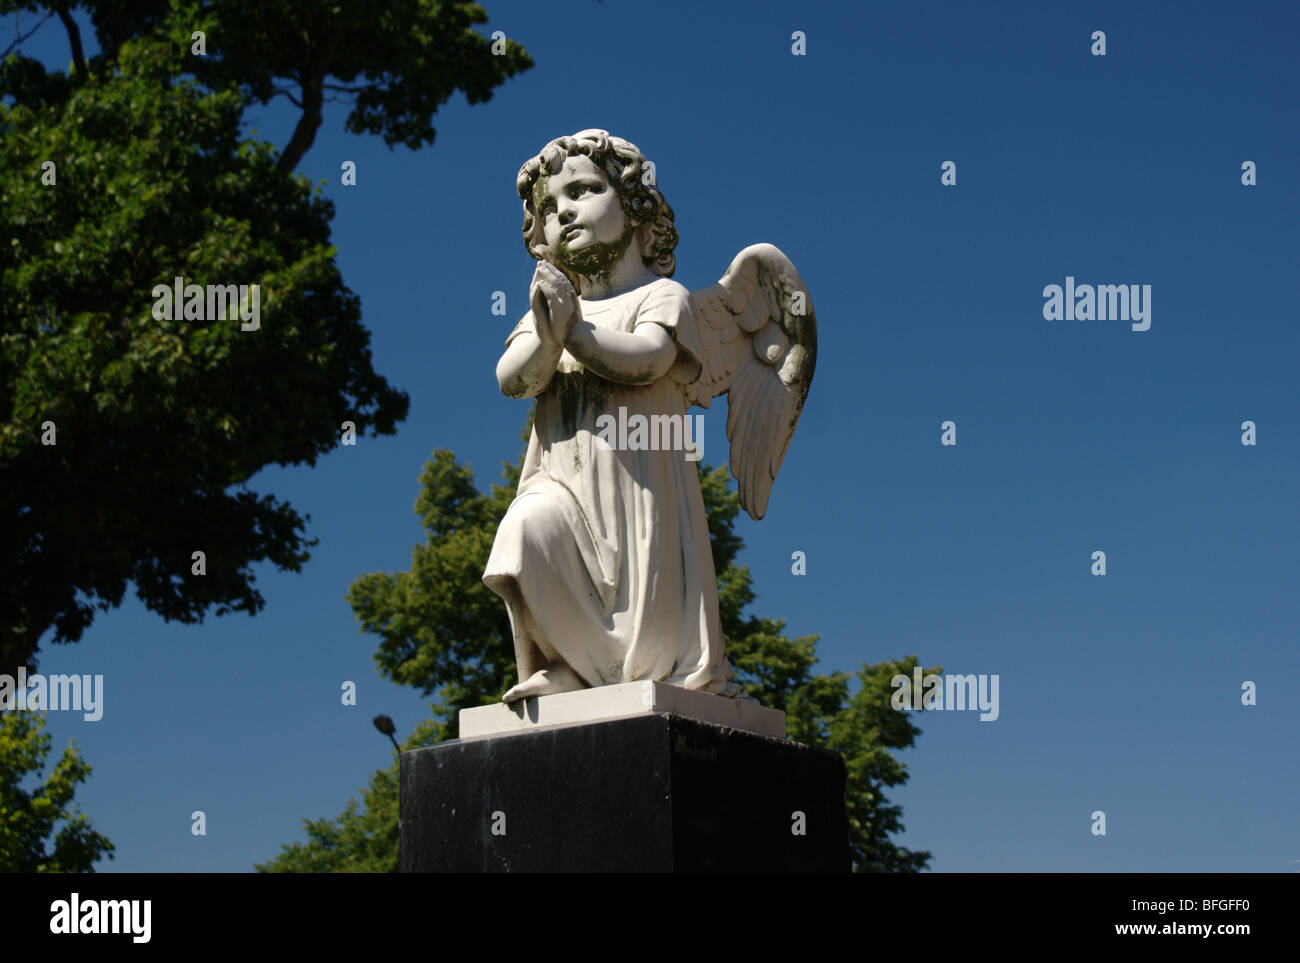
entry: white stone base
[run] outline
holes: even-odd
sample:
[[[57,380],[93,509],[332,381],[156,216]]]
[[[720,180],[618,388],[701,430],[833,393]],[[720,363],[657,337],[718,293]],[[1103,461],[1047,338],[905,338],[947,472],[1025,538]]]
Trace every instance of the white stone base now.
[[[503,703],[461,710],[459,714],[460,738],[467,741],[561,727],[587,724],[659,713],[666,713],[782,739],[786,737],[785,713],[750,700],[738,700],[652,681],[640,681],[599,687],[526,699],[509,705]]]

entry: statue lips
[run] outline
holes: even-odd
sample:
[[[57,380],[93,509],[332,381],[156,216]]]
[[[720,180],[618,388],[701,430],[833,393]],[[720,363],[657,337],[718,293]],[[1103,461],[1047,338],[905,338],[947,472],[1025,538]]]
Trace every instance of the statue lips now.
[[[568,256],[578,254],[590,245],[590,236],[586,242],[579,238],[587,230],[585,226],[573,224],[563,228],[558,239],[558,250]],[[561,266],[557,264],[574,285],[576,290],[578,284],[577,278]]]

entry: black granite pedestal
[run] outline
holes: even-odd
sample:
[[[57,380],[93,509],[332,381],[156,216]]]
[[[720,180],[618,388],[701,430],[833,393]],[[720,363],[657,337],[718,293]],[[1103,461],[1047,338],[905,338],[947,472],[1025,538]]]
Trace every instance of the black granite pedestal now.
[[[400,872],[671,872],[838,872],[850,870],[844,764],[840,754],[664,713],[471,741],[454,741],[400,755]]]

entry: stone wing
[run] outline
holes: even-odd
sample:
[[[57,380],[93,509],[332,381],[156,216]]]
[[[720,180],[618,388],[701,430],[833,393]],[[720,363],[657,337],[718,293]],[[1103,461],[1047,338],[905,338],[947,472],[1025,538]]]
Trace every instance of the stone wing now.
[[[707,408],[716,396],[728,393],[727,435],[730,445],[730,471],[738,482],[741,505],[755,520],[763,518],[777,473],[792,438],[813,377],[817,346],[816,323],[810,294],[790,260],[772,244],[756,244],[741,250],[717,284],[691,293],[702,349],[702,373],[687,389],[687,402]]]

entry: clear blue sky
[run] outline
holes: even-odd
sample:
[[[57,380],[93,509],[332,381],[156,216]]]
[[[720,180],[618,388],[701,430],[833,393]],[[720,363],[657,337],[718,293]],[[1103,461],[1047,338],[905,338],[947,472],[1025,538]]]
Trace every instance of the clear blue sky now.
[[[502,396],[492,375],[504,338],[524,309],[532,264],[521,243],[516,169],[550,138],[596,125],[632,140],[653,160],[681,232],[676,279],[695,289],[712,283],[744,245],[772,241],[793,259],[814,295],[822,342],[815,382],[764,522],[739,521],[762,615],[787,618],[790,635],[819,633],[825,670],[913,654],[948,671],[1000,675],[1000,719],[950,711],[922,716],[907,786],[888,792],[904,809],[904,846],[932,851],[934,871],[1293,871],[1300,867],[1300,668],[1297,216],[1300,6],[1290,0],[1232,3],[523,3],[488,0],[489,25],[524,43],[538,65],[472,109],[459,95],[437,115],[437,144],[416,154],[345,133],[337,104],[300,168],[338,202],[334,237],[344,278],[361,297],[378,370],[413,398],[397,436],[338,449],[312,468],[264,471],[252,484],[308,512],[319,547],[301,575],[258,569],[265,612],[169,626],[132,598],[99,618],[80,645],[45,649],[41,671],[105,674],[105,718],[50,714],[56,747],[75,737],[96,772],[77,798],[119,851],[103,870],[244,871],[303,836],[302,818],[334,817],[392,753],[369,719],[384,711],[404,735],[429,714],[420,694],[381,680],[343,595],[361,573],[405,570],[423,533],[412,510],[422,463],[440,446],[473,465],[484,488],[516,454],[527,405]],[[1151,284],[1152,328],[1139,334],[1120,321],[1044,321],[1042,289],[1070,275],[1080,283]],[[277,107],[252,109],[249,121],[278,146],[287,142],[294,114]],[[61,68],[69,54],[55,20],[27,48]],[[725,460],[724,405],[707,413],[706,462]],[[342,681],[358,683],[359,707],[340,706]],[[958,447],[940,446],[940,422],[957,422]],[[358,163],[357,187],[339,186],[342,161]],[[489,313],[494,290],[508,293],[509,317]],[[205,810],[209,835],[191,836],[190,813]],[[957,187],[940,186],[940,163],[957,163]],[[1241,705],[1242,681],[1258,684],[1258,706]],[[1257,163],[1258,187],[1240,184],[1244,160]],[[1095,29],[1107,32],[1107,56],[1089,54]],[[1240,444],[1242,421],[1258,424],[1257,446]],[[1089,574],[1094,550],[1107,553],[1108,575]],[[792,551],[807,552],[807,575],[790,574]],[[791,55],[792,31],[807,33],[807,56]],[[1107,836],[1090,833],[1090,813],[1106,812]]]

